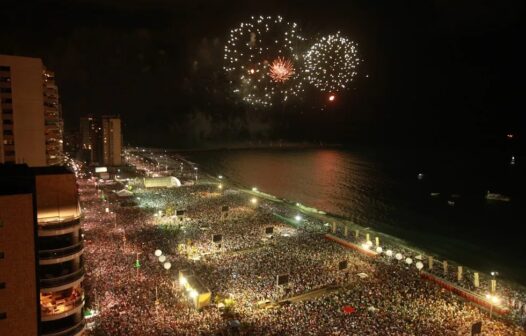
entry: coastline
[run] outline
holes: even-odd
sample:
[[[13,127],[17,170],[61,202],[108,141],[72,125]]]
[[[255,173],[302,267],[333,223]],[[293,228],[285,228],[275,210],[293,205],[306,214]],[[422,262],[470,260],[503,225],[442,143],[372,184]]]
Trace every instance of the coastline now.
[[[451,268],[462,266],[466,274],[476,272],[489,279],[491,275],[475,269],[475,267],[458,262],[455,258],[446,258],[439,252],[432,252],[424,248],[414,246],[406,240],[395,235],[389,234],[377,229],[373,229],[356,223],[351,219],[345,216],[328,212],[323,209],[318,209],[312,208],[308,205],[299,203],[295,201],[273,195],[260,190],[254,191],[249,187],[226,176],[221,179],[206,171],[202,171],[201,174],[206,174],[207,177],[218,183],[228,181],[229,185],[238,189],[243,192],[254,196],[263,197],[269,201],[276,202],[286,206],[305,215],[313,217],[329,223],[337,222],[338,227],[348,226],[352,230],[358,230],[365,241],[365,237],[368,233],[372,237],[379,237],[382,242],[387,242],[392,246],[399,246],[404,250],[416,255],[428,256],[434,258],[436,262],[443,260],[448,262]],[[509,287],[521,292],[526,292],[526,287],[513,278],[500,278],[498,283],[504,283]],[[182,160],[192,165],[200,165],[192,161],[184,156],[186,153],[173,152]],[[454,242],[458,245],[462,242]],[[314,209],[317,211],[308,211]]]
[[[171,148],[167,149],[163,148],[149,148],[148,151],[159,152],[188,153],[197,152],[204,152],[226,150],[284,150],[307,149],[332,149],[337,148],[339,149],[344,148],[344,145],[339,143],[305,142],[293,142],[271,141],[267,141],[255,142],[251,141],[249,142],[245,142],[234,144],[224,144],[208,146],[188,148]]]

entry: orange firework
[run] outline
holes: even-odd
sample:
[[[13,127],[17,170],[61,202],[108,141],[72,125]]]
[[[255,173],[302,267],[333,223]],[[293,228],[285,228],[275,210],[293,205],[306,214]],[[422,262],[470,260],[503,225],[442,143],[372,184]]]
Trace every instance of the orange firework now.
[[[294,73],[294,68],[291,61],[280,57],[279,57],[271,63],[269,74],[272,79],[277,82],[284,82],[290,78]]]

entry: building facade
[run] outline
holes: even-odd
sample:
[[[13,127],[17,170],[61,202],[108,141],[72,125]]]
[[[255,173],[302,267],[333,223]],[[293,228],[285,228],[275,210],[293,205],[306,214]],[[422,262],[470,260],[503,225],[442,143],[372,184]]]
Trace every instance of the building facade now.
[[[120,117],[112,116],[102,116],[102,135],[103,157],[103,165],[108,166],[120,166],[122,163],[121,159],[122,145],[121,120]]]
[[[91,164],[96,164],[94,165],[102,164],[102,128],[99,119],[93,116],[88,116],[80,118],[80,156],[82,160]]]
[[[0,114],[1,118],[0,131],[0,163],[24,163],[30,166],[42,166],[60,164],[63,158],[62,149],[62,139],[63,125],[60,108],[58,90],[55,84],[53,73],[47,70],[40,59],[27,57],[0,55]]]
[[[37,212],[31,221],[33,230],[28,229],[9,237],[9,243],[17,247],[18,254],[22,249],[26,255],[20,255],[15,258],[16,264],[10,271],[9,281],[23,283],[35,278],[35,295],[37,299],[30,304],[32,297],[28,297],[23,307],[30,312],[34,307],[39,333],[29,332],[27,335],[62,336],[75,336],[84,334],[85,324],[82,312],[84,304],[84,294],[82,283],[84,278],[83,243],[80,226],[80,209],[75,175],[63,167],[28,168],[24,165],[0,166],[0,180],[15,184],[30,181],[33,191],[30,199],[26,193],[18,197],[26,197],[25,203],[13,203],[14,199],[3,199],[0,206],[16,208],[23,205],[28,209],[33,208]],[[2,210],[0,218],[6,216],[12,227],[22,226],[23,217],[19,216],[12,220]],[[9,304],[6,319],[0,321],[0,332],[3,327],[2,323],[11,319],[16,320],[17,313]],[[32,256],[29,248],[20,249],[20,246],[34,246]],[[2,300],[0,306],[0,312],[4,310]],[[24,291],[32,287],[24,285]],[[17,254],[10,252],[9,256],[16,256]],[[31,271],[31,275],[21,275]],[[12,284],[14,292],[17,287]],[[28,222],[23,227],[29,227]],[[26,335],[21,332],[16,335]],[[27,243],[33,241],[33,245]],[[6,288],[10,285],[6,282]]]
[[[85,161],[92,165],[115,166],[120,166],[122,163],[121,157],[122,147],[122,143],[121,120],[119,116],[103,116],[99,118],[93,116],[81,117],[80,123],[81,157],[83,161]]]
[[[54,72],[45,69],[43,73],[44,108],[45,133],[46,145],[46,153],[47,165],[54,165],[61,164],[63,160],[63,123],[61,110],[61,106],[59,102],[59,97],[58,88],[55,82]]]

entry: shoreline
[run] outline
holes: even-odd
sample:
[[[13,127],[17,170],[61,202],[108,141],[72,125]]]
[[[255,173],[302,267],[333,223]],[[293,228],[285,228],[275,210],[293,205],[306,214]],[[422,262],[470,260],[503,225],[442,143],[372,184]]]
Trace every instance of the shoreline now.
[[[327,222],[339,221],[338,225],[346,225],[365,234],[369,233],[372,236],[379,236],[383,241],[387,241],[391,244],[400,246],[404,250],[410,251],[416,255],[424,255],[433,257],[438,263],[438,260],[447,260],[450,266],[462,266],[465,272],[476,272],[489,278],[489,274],[478,270],[474,267],[458,262],[456,258],[446,259],[438,252],[432,252],[426,249],[410,245],[408,241],[400,237],[367,227],[361,225],[342,215],[334,214],[321,209],[317,209],[317,213],[309,211],[309,209],[316,209],[303,204],[284,198],[279,197],[259,190],[254,191],[240,182],[237,182],[224,176],[220,179],[205,170],[200,173],[205,175],[209,178],[217,182],[228,181],[230,185],[238,189],[242,192],[261,197],[265,197],[268,201],[277,202],[281,203],[292,209],[302,213]],[[504,283],[508,285],[507,287],[514,288],[515,291],[526,292],[526,286],[513,278],[499,278],[499,283]],[[195,165],[200,165],[188,159],[184,155],[173,152],[179,159],[184,161],[188,164]]]
[[[199,148],[170,148],[168,149],[154,147],[146,149],[151,152],[159,152],[186,153],[199,152],[239,150],[284,150],[307,149],[317,149],[344,148],[345,144],[335,143],[318,143],[296,142],[287,142],[272,141],[268,142],[258,143],[251,142],[247,143],[219,145]],[[130,149],[137,148],[135,147],[127,147]]]

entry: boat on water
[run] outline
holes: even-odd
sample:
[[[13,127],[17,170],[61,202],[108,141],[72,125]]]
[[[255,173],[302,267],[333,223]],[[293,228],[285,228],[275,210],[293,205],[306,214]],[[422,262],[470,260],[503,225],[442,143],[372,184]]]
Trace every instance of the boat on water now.
[[[431,191],[430,196],[435,197],[440,196],[440,193],[438,192],[432,192]]]
[[[495,201],[499,201],[508,202],[512,199],[510,197],[502,194],[496,193],[492,193],[488,190],[485,197],[488,200]]]

